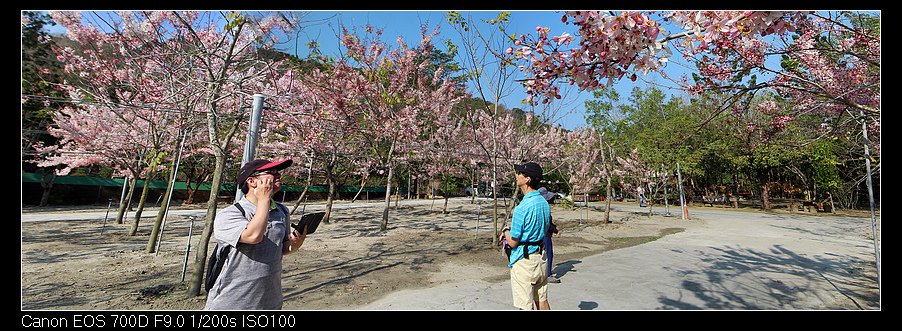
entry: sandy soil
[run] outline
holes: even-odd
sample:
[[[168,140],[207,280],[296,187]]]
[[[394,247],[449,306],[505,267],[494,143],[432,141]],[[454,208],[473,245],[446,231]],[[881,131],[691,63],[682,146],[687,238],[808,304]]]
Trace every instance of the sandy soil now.
[[[508,268],[498,249],[491,245],[492,236],[491,210],[489,204],[478,205],[460,200],[450,203],[448,215],[441,212],[441,204],[392,207],[388,231],[379,231],[381,216],[380,204],[359,208],[333,211],[333,220],[308,237],[300,252],[285,257],[283,279],[284,309],[354,309],[389,293],[403,289],[428,287],[461,278],[481,279],[493,282],[508,281]],[[23,309],[124,310],[180,310],[203,309],[206,294],[193,298],[186,298],[187,283],[203,223],[199,221],[194,224],[188,273],[181,282],[189,229],[188,219],[169,219],[160,251],[155,254],[144,253],[152,221],[144,218],[135,237],[126,236],[131,224],[107,224],[101,237],[101,220],[34,222],[22,223],[21,260],[21,292]],[[623,212],[611,212],[611,224],[600,224],[604,212],[566,209],[553,205],[552,213],[563,234],[554,239],[555,263],[648,242],[689,227],[701,225],[701,221],[681,221],[679,217],[665,217]],[[479,225],[477,233],[477,207],[479,211]]]

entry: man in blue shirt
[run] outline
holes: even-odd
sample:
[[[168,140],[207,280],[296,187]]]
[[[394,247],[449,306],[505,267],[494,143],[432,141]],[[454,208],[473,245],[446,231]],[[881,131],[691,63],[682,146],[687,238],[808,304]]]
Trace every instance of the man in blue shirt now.
[[[547,299],[547,276],[546,271],[547,261],[543,241],[550,224],[550,209],[548,203],[537,190],[542,178],[542,169],[537,163],[529,162],[515,166],[516,184],[525,196],[514,209],[510,230],[506,229],[502,235],[512,249],[508,265],[511,269],[511,283],[514,306],[523,310],[532,310],[536,309],[549,310],[550,306]]]

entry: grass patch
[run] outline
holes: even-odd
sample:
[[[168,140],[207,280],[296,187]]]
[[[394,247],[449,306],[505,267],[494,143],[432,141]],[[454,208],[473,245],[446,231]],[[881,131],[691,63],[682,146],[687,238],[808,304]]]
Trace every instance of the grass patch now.
[[[657,240],[667,235],[683,232],[686,229],[682,228],[666,228],[661,230],[657,236],[626,237],[616,237],[610,238],[611,246],[608,250],[630,247],[643,244]]]

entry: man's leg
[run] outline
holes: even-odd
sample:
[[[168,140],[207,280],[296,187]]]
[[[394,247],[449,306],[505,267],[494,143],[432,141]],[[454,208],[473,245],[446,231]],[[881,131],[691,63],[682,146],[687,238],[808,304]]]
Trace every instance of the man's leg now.
[[[527,259],[522,259],[517,261],[511,269],[510,273],[511,277],[511,284],[513,303],[514,306],[522,310],[535,310],[536,306],[534,300],[531,277],[531,272],[529,269]]]
[[[539,301],[535,304],[537,305],[539,310],[551,310],[549,302],[546,300],[542,301]]]
[[[539,281],[533,285],[534,291],[535,302],[537,309],[542,310],[550,310],[550,305],[548,301],[548,297],[547,290],[548,279],[547,274],[542,274],[542,271],[546,270],[546,266],[549,260],[548,255],[548,251],[546,250],[542,252],[542,258],[539,263],[539,268],[536,269],[540,270],[538,277]]]

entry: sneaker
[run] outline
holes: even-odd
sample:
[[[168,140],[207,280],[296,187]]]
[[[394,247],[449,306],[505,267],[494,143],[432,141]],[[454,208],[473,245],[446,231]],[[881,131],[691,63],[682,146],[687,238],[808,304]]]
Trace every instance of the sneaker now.
[[[547,278],[547,282],[550,283],[561,283],[560,279],[554,276],[548,276]]]

